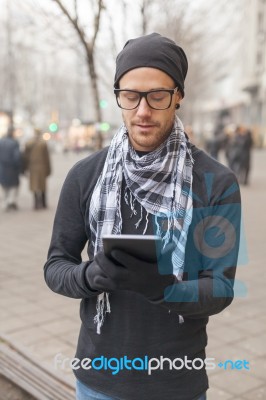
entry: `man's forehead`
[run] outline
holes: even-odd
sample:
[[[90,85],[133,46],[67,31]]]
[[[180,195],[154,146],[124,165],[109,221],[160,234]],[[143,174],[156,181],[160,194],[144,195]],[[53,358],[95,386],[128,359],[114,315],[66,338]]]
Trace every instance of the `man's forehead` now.
[[[120,89],[125,88],[138,90],[142,89],[143,90],[148,90],[170,88],[174,88],[175,84],[172,78],[164,72],[159,69],[155,68],[145,67],[137,68],[131,70],[124,74],[120,80],[119,85]]]

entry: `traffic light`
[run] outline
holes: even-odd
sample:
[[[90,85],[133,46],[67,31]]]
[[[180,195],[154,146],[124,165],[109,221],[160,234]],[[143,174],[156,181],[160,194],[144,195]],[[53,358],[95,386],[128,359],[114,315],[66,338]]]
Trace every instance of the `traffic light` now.
[[[104,122],[100,124],[100,130],[103,132],[107,132],[110,128],[110,124],[106,122]]]
[[[58,124],[55,122],[51,122],[49,125],[49,131],[52,133],[56,133],[58,130]]]
[[[104,109],[108,107],[108,103],[107,100],[103,99],[101,99],[99,103],[100,107],[100,108]]]

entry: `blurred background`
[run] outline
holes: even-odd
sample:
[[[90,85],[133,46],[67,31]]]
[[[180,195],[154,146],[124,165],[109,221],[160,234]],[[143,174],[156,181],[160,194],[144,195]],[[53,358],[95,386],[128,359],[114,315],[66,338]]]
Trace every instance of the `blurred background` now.
[[[266,375],[265,256],[266,216],[265,212],[266,192],[266,0],[115,0],[0,0],[0,163],[10,159],[8,151],[14,151],[20,161],[15,165],[16,175],[9,191],[4,182],[6,175],[0,172],[1,193],[0,198],[0,400],[31,399],[70,400],[74,398],[74,377],[67,365],[56,368],[54,361],[57,354],[70,358],[74,357],[79,329],[79,301],[54,294],[45,286],[42,268],[46,259],[58,197],[67,172],[79,160],[108,144],[121,122],[121,112],[117,107],[113,91],[113,81],[116,56],[128,39],[156,31],[173,39],[184,49],[188,57],[189,69],[185,87],[185,98],[178,113],[192,142],[235,171],[241,185],[245,246],[245,262],[240,261],[237,274],[236,297],[232,305],[222,313],[210,319],[209,332],[208,356],[220,360],[248,360],[250,371],[217,369],[209,372],[211,388],[208,392],[208,400],[245,400],[266,399]],[[37,197],[32,182],[33,167],[30,163],[29,152],[36,138],[41,144],[37,159],[44,159],[44,185]]]
[[[102,143],[95,143],[95,136],[102,136],[103,141],[109,138],[120,123],[120,113],[116,105],[112,89],[116,55],[128,39],[155,31],[172,38],[184,48],[189,60],[189,70],[186,82],[186,94],[180,114],[184,124],[192,127],[196,140],[202,144],[212,136],[218,123],[223,119],[226,124],[245,124],[251,129],[257,146],[266,146],[266,21],[264,0],[221,0],[215,3],[210,0],[141,0],[137,1],[63,0],[0,0],[1,13],[0,18],[0,93],[0,136],[5,133],[8,118],[12,117],[21,146],[36,126],[43,130],[45,138],[53,149],[60,150],[92,148]]]

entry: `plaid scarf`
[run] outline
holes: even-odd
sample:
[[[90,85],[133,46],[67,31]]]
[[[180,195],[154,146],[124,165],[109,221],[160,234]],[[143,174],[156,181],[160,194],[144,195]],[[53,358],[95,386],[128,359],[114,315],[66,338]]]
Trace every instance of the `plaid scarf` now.
[[[156,229],[156,234],[161,236],[164,246],[171,241],[175,242],[176,246],[172,256],[173,272],[178,278],[182,279],[185,250],[188,229],[192,218],[192,176],[193,160],[190,148],[190,144],[184,132],[182,122],[176,117],[172,131],[168,138],[155,150],[141,157],[136,152],[129,142],[127,130],[124,124],[112,139],[102,172],[95,186],[90,203],[89,220],[92,244],[94,248],[94,255],[102,249],[102,234],[120,234],[122,229],[121,200],[121,191],[123,175],[126,183],[125,200],[131,207],[132,211],[136,213],[133,202],[137,201],[141,206],[140,218],[136,225],[136,229],[143,218],[143,212],[146,212],[146,226],[143,233],[144,235],[147,228],[149,215],[153,215]],[[106,312],[110,312],[109,293],[102,293],[98,295],[96,308],[97,312],[94,320],[97,325],[97,334],[101,330]],[[128,190],[130,194],[130,202],[127,195]]]

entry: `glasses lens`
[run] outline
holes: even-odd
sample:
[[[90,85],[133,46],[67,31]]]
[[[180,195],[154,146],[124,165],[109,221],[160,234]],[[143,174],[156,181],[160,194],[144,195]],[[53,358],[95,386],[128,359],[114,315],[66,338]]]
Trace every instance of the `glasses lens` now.
[[[144,96],[147,100],[148,104],[151,108],[159,110],[163,110],[169,108],[171,104],[172,97],[172,93],[166,90],[162,90],[147,92],[141,92],[125,90],[120,90],[122,91],[118,91],[117,98],[117,102],[119,106],[123,109],[132,110],[138,107],[140,102],[140,98]]]
[[[118,98],[118,102],[121,108],[127,109],[130,110],[136,108],[139,102],[140,95],[136,92],[128,91],[124,90],[120,92]]]
[[[171,93],[168,92],[163,90],[159,90],[161,91],[155,91],[148,93],[147,97],[148,103],[152,108],[160,110],[166,109],[170,106],[171,100]]]

